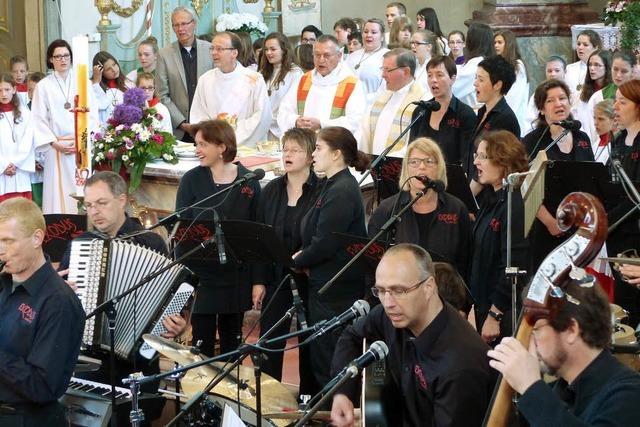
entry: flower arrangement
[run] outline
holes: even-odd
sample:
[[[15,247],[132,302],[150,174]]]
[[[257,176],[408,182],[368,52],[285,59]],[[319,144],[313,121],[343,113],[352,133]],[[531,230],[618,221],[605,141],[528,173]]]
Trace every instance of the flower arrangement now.
[[[608,25],[620,25],[621,35],[620,48],[638,51],[640,44],[640,0],[612,0],[608,2],[604,12],[604,22]]]
[[[174,151],[175,137],[170,133],[161,131],[161,117],[154,108],[146,108],[145,94],[142,89],[134,88],[125,91],[123,103],[116,106],[112,115],[108,120],[106,128],[94,135],[93,152],[94,165],[110,165],[113,172],[119,172],[123,166],[130,173],[129,192],[134,191],[140,184],[145,166],[149,161],[160,158],[169,163],[175,164],[179,161]]]
[[[216,26],[216,31],[220,32],[224,31],[239,32],[246,32],[257,37],[264,37],[268,31],[268,27],[259,18],[252,14],[246,13],[234,13],[230,14],[222,14],[218,16]]]

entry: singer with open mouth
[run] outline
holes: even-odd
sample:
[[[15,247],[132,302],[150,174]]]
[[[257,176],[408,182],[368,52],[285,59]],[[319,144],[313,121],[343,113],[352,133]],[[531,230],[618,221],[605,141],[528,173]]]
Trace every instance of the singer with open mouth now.
[[[495,378],[488,365],[488,357],[483,353],[488,347],[469,323],[448,303],[440,296],[432,260],[427,251],[416,245],[404,243],[391,247],[382,258],[375,272],[375,286],[371,288],[371,293],[381,301],[368,315],[357,320],[343,332],[338,342],[332,363],[332,372],[337,373],[347,366],[361,366],[360,359],[349,362],[362,353],[362,338],[374,348],[376,339],[384,342],[388,348],[385,371],[387,380],[382,390],[371,390],[381,379],[379,366],[374,367],[376,381],[372,384],[367,382],[364,390],[365,408],[377,410],[365,412],[363,425],[367,425],[457,427],[480,425],[489,402]],[[332,425],[343,427],[354,425],[353,402],[357,402],[357,381],[350,380],[334,395],[331,416]],[[385,419],[372,418],[367,414],[377,414],[379,410],[386,415]],[[379,392],[369,399],[370,392]]]
[[[414,199],[419,198],[411,208],[402,215],[401,220],[384,235],[381,239],[397,243],[414,243],[426,249],[436,261],[442,261],[452,264],[464,279],[468,280],[468,268],[470,253],[471,229],[469,213],[463,202],[454,196],[445,192],[447,182],[446,169],[443,154],[437,143],[428,138],[419,138],[412,142],[403,159],[399,185],[401,192],[382,201],[371,216],[368,227],[369,237],[374,236],[391,216],[399,212],[403,207]]]
[[[489,343],[495,343],[498,338],[510,335],[512,328],[511,312],[512,289],[511,282],[505,273],[507,254],[506,242],[507,234],[507,190],[503,185],[503,180],[513,173],[521,173],[528,170],[527,156],[523,145],[514,134],[508,131],[501,130],[484,134],[477,147],[474,164],[477,170],[478,181],[483,187],[482,203],[473,228],[473,254],[471,260],[470,287],[475,306],[475,323],[483,339]],[[512,219],[512,265],[525,270],[529,262],[527,257],[529,246],[524,234],[524,205],[520,193],[517,189],[513,192]],[[526,279],[521,279],[521,283],[525,283]]]
[[[594,161],[594,155],[588,135],[580,130],[581,125],[579,121],[575,121],[571,115],[570,92],[569,88],[565,82],[551,78],[539,85],[534,94],[534,103],[539,113],[534,129],[524,137],[522,141],[526,148],[530,161],[560,137],[564,130],[568,129],[567,133],[546,151],[548,160],[573,161]],[[540,264],[551,251],[560,244],[561,240],[565,237],[558,227],[558,223],[554,215],[561,200],[567,194],[562,194],[556,201],[546,196],[537,214],[537,218],[530,233],[532,262],[531,271],[535,271]]]
[[[253,287],[252,269],[246,265],[239,265],[233,257],[228,256],[225,264],[221,263],[226,255],[217,260],[185,262],[200,277],[200,285],[197,290],[191,320],[193,331],[193,343],[202,340],[200,349],[205,355],[214,356],[216,330],[220,338],[220,349],[222,354],[235,350],[240,343],[241,327],[244,312],[250,309],[252,303],[257,306],[264,296],[264,286],[260,285]],[[189,206],[232,185],[237,181],[250,175],[250,171],[241,164],[233,162],[237,152],[236,137],[233,128],[224,120],[207,120],[194,125],[196,152],[200,165],[186,172],[180,181],[176,199],[176,210]],[[185,217],[202,220],[217,220],[231,219],[255,221],[261,188],[258,180],[251,180],[224,193],[185,213]],[[218,246],[218,252],[224,251],[224,244]],[[217,242],[222,237],[216,233]]]
[[[352,305],[353,301],[363,297],[365,293],[363,276],[358,266],[351,266],[326,292],[319,294],[320,289],[348,262],[351,257],[333,232],[337,232],[365,237],[366,233],[364,205],[360,189],[355,178],[349,170],[349,165],[361,171],[366,169],[369,161],[368,156],[357,149],[356,139],[350,131],[343,127],[327,127],[321,129],[317,135],[315,149],[312,154],[314,172],[326,175],[319,185],[319,193],[312,207],[302,219],[300,229],[302,243],[301,250],[293,255],[293,263],[298,270],[306,272],[309,276],[308,321],[312,326],[323,320],[334,317]],[[334,332],[315,339],[308,344],[313,373],[319,387],[324,386],[330,379],[329,367],[339,332]]]

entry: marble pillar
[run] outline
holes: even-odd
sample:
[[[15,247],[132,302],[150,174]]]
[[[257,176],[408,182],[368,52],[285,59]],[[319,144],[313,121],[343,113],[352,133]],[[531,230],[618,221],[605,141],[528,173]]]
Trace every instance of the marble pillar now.
[[[545,79],[544,69],[545,61],[550,55],[559,55],[567,59],[567,63],[575,62],[574,53],[571,46],[571,25],[591,23],[600,21],[599,14],[590,8],[587,1],[581,0],[549,0],[534,2],[527,0],[497,0],[485,3],[482,10],[474,12],[473,19],[488,23],[494,30],[503,30],[507,29],[513,31],[518,38],[518,43],[530,80],[530,91],[535,90],[536,86]]]
[[[120,28],[120,24],[113,24],[109,25],[97,25],[97,30],[101,35],[100,46],[100,50],[110,52],[112,52],[115,56],[119,56],[115,53],[118,52],[118,40],[116,32]]]

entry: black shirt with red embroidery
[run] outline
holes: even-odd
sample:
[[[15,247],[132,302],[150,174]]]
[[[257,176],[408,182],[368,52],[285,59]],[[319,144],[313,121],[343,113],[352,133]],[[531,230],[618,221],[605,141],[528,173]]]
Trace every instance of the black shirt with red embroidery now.
[[[507,252],[506,242],[507,238],[507,192],[504,188],[495,192],[491,187],[486,187],[482,193],[486,193],[475,223],[473,229],[473,253],[471,261],[470,289],[475,303],[477,324],[481,326],[492,304],[503,313],[507,313],[511,306],[511,282],[505,275]],[[512,220],[512,265],[525,270],[528,266],[528,259],[529,245],[524,235],[524,206],[520,191],[513,191]],[[506,328],[510,322],[510,316],[505,315],[501,327],[501,332],[507,332]]]
[[[422,119],[415,124],[410,133],[410,142],[419,137],[425,137],[430,138],[437,142],[443,153],[446,163],[452,164],[467,165],[467,159],[471,154],[473,145],[472,135],[477,124],[477,118],[472,108],[460,101],[453,96],[437,130],[432,128],[429,123],[432,112],[428,109]],[[420,110],[420,106],[414,110],[412,119],[415,119]]]
[[[71,289],[56,272],[47,260],[30,278],[13,288],[12,275],[4,274],[0,275],[0,403],[19,404],[37,403],[41,404],[54,402],[64,394],[77,361],[85,322],[85,313],[78,298]]]
[[[362,338],[366,339],[369,344],[377,340],[383,340],[390,350],[386,359],[386,370],[390,377],[389,386],[383,393],[385,404],[394,404],[399,408],[387,408],[390,416],[386,425],[401,426],[442,426],[457,427],[480,426],[491,397],[496,375],[494,370],[489,367],[486,353],[489,348],[458,311],[447,303],[443,303],[443,308],[419,335],[415,336],[407,329],[398,329],[393,326],[380,304],[373,308],[367,316],[359,319],[345,329],[338,341],[332,363],[332,375],[336,375],[362,352]],[[358,381],[350,380],[339,391],[357,403]]]
[[[561,151],[557,144],[551,147],[547,152],[547,156],[549,160],[571,161],[594,161],[594,156],[589,137],[583,131],[577,130],[571,132],[573,143],[572,149],[568,154]],[[539,152],[545,149],[553,141],[548,126],[543,126],[535,129],[525,135],[522,141],[525,146],[530,159],[533,160]]]
[[[433,216],[426,218],[422,218],[411,209],[404,213],[400,222],[390,229],[387,236],[381,236],[385,240],[393,240],[397,243],[413,243],[421,246],[431,253],[434,260],[447,262],[453,265],[467,282],[468,280],[469,262],[471,246],[471,227],[468,210],[461,200],[445,192],[440,192],[438,196],[437,206]],[[396,195],[382,201],[371,216],[368,227],[369,237],[373,237],[393,214],[399,211],[412,200],[408,192],[404,191]]]

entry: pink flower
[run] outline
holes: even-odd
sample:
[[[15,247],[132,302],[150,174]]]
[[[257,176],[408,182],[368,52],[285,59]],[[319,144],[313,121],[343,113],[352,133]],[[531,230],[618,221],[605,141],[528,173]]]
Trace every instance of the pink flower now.
[[[163,120],[163,116],[159,113],[156,113],[155,116],[157,120],[161,121]]]
[[[153,137],[152,138],[156,143],[160,145],[163,144],[164,140],[163,136],[159,134],[155,134],[151,136]]]
[[[110,150],[111,151],[108,151],[105,155],[108,160],[112,160],[116,157],[115,156],[114,152]]]
[[[125,141],[125,146],[127,150],[131,150],[134,146],[134,142],[130,139],[127,138]]]

